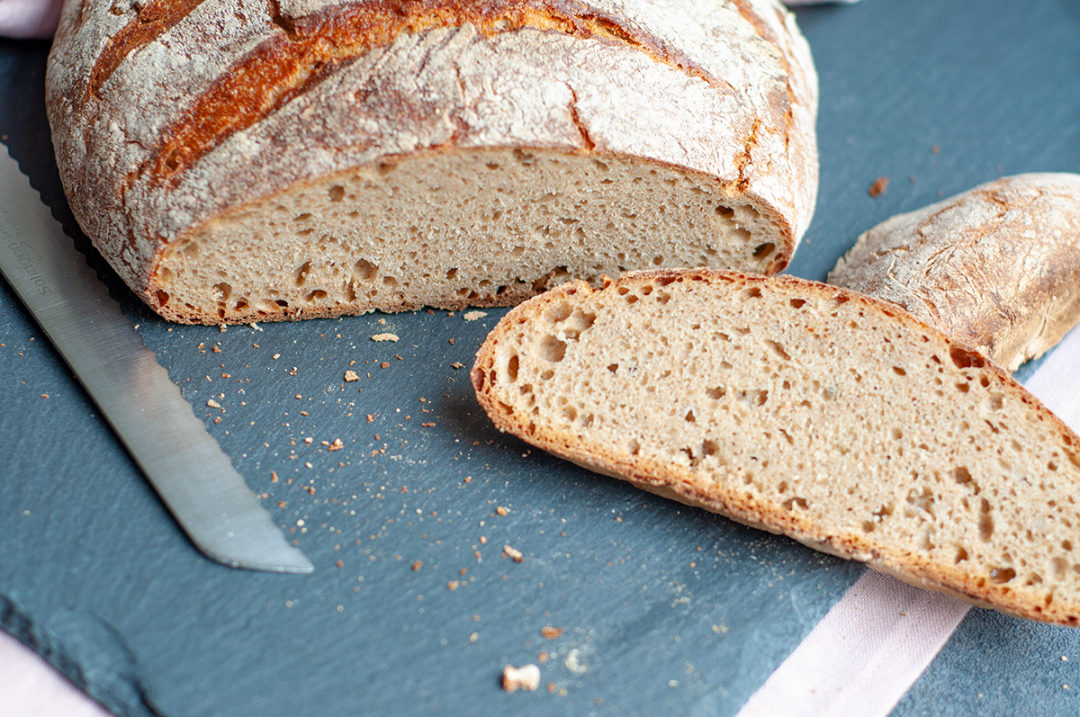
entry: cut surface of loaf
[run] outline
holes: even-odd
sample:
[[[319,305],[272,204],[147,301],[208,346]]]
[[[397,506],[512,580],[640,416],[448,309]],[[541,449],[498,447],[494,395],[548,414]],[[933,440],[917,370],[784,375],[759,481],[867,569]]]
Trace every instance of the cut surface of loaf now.
[[[761,277],[729,272],[659,270],[629,274],[599,290],[580,282],[556,288],[515,308],[500,321],[478,353],[471,377],[479,400],[498,428],[587,468],[628,481],[644,489],[797,539],[816,549],[863,562],[906,580],[1018,616],[1070,625],[1080,620],[1080,519],[1080,439],[998,366],[892,305],[847,290],[791,277]]]
[[[451,308],[516,304],[542,289],[578,277],[621,273],[631,266],[756,266],[764,272],[780,259],[776,245],[768,241],[753,246],[750,236],[767,236],[771,225],[751,206],[732,202],[709,178],[647,162],[536,150],[504,149],[415,156],[319,181],[246,208],[168,246],[158,265],[156,284],[163,313],[181,318],[191,310],[209,311],[211,320],[231,319],[254,311],[273,316],[328,316],[360,306],[402,311],[427,305]]]
[[[172,321],[208,323],[287,319],[433,306],[508,305],[560,282],[655,266],[700,265],[773,273],[786,266],[813,213],[817,187],[816,112],[817,80],[809,50],[791,15],[773,0],[493,0],[479,4],[450,1],[239,0],[235,3],[181,0],[110,4],[68,0],[49,60],[48,108],[61,176],[78,222],[125,281],[154,309]]]
[[[975,348],[1010,371],[1053,348],[1080,320],[1080,175],[1064,173],[1033,173],[1001,178],[919,210],[893,217],[864,233],[831,272],[827,281],[898,304],[926,323]]]

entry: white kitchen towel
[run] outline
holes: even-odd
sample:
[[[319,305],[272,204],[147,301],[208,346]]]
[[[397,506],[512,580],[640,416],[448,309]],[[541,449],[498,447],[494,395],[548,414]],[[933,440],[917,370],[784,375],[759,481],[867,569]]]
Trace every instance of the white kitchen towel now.
[[[7,37],[24,39],[45,38],[51,37],[58,23],[62,0],[0,0],[0,37]]]
[[[735,717],[886,717],[950,638],[971,606],[952,598],[907,585],[897,580],[868,569],[750,699]],[[1074,430],[1080,432],[1080,330],[1072,331],[1024,385]]]
[[[7,717],[111,717],[110,713],[87,697],[64,678],[39,656],[6,632],[0,629],[0,715]]]

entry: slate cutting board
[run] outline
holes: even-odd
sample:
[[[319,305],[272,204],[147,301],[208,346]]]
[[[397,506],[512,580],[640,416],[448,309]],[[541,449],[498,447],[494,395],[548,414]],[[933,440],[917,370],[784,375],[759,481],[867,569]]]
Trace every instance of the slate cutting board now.
[[[0,140],[4,141],[237,467],[279,523],[318,566],[313,576],[280,576],[230,570],[208,562],[192,549],[10,289],[0,282],[0,622],[117,714],[142,716],[431,714],[733,714],[856,579],[862,568],[650,495],[551,458],[494,431],[472,397],[466,368],[501,309],[474,321],[442,311],[220,329],[166,325],[141,305],[88,245],[71,218],[56,174],[43,107],[44,43],[0,41]],[[1080,170],[1080,2],[1072,0],[910,2],[867,0],[858,5],[799,9],[798,19],[813,48],[821,81],[821,188],[816,217],[789,271],[820,280],[860,232],[893,214],[917,208],[1006,173]],[[974,609],[932,666],[896,708],[894,715],[1080,714],[1080,631],[1037,625]],[[504,664],[540,663],[545,690],[507,695],[498,686]],[[881,175],[891,179],[885,194],[873,199],[866,190]],[[500,557],[506,543],[525,553],[522,564]],[[371,334],[398,334],[398,343],[373,343]],[[553,641],[540,634],[546,625],[563,629]],[[347,369],[358,371],[361,382],[344,383]]]

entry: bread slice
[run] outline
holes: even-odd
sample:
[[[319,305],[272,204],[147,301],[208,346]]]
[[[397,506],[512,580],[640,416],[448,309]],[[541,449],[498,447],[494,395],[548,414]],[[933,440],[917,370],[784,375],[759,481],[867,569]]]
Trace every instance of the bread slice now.
[[[998,366],[894,306],[848,290],[786,276],[772,278],[728,272],[658,270],[627,275],[597,290],[580,281],[548,292],[513,309],[497,325],[479,351],[471,376],[478,399],[498,428],[592,470],[626,480],[643,489],[790,537],[818,550],[859,561],[908,581],[1018,616],[1073,626],[1080,620],[1080,439]]]
[[[812,216],[817,190],[817,80],[809,49],[792,16],[775,0],[494,0],[477,4],[455,0],[243,0],[213,3],[190,0],[109,3],[68,0],[50,58],[47,100],[60,174],[74,212],[85,232],[133,290],[168,320],[205,323],[261,321],[419,308],[510,305],[560,282],[658,266],[702,265],[774,273],[786,266]]]
[[[1044,173],[1001,178],[914,212],[895,216],[864,233],[830,273],[828,283],[850,288],[898,304],[923,321],[974,348],[1011,371],[1028,359],[1037,358],[1058,343],[1080,320],[1080,174]]]

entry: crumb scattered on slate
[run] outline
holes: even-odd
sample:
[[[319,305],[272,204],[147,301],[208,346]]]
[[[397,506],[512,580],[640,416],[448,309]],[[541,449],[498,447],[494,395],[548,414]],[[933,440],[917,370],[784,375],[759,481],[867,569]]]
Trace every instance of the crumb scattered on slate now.
[[[870,187],[868,191],[871,197],[878,197],[886,192],[889,182],[889,177],[881,176],[876,179]]]
[[[371,335],[371,340],[378,342],[395,342],[399,341],[399,337],[395,334],[391,333],[379,333],[381,334]]]
[[[502,681],[503,687],[509,694],[518,690],[534,691],[539,688],[541,675],[539,667],[534,664],[529,664],[519,668],[509,665],[504,668]]]

